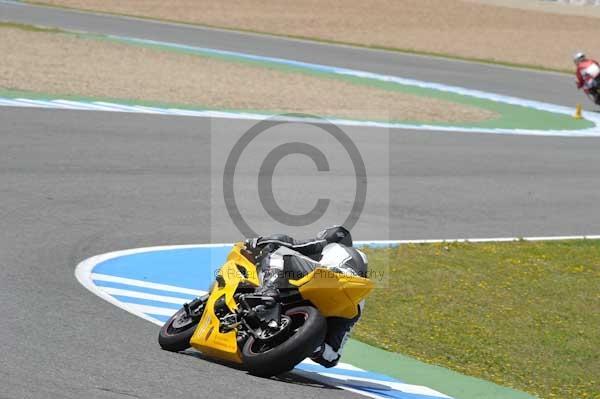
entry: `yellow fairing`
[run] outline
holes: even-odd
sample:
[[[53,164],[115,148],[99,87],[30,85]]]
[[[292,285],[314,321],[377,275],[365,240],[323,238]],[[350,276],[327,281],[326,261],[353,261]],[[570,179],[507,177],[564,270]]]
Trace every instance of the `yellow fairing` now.
[[[360,301],[365,298],[374,287],[373,282],[369,279],[356,276],[351,276],[339,273],[335,273],[325,268],[317,268],[299,280],[289,280],[292,285],[299,287],[299,292],[303,298],[310,301],[321,313],[325,317],[335,317],[352,318],[357,316],[358,312],[357,308]]]
[[[238,308],[233,296],[239,284],[243,282],[259,285],[256,267],[246,257],[241,254],[241,244],[236,244],[229,254],[226,262],[217,273],[223,278],[217,278],[222,282],[213,284],[203,315],[190,341],[193,347],[210,356],[237,363],[241,363],[241,358],[238,350],[235,330],[224,333],[219,331],[219,320],[214,311],[215,302],[224,295],[227,306],[232,310]],[[244,270],[245,278],[240,269]]]

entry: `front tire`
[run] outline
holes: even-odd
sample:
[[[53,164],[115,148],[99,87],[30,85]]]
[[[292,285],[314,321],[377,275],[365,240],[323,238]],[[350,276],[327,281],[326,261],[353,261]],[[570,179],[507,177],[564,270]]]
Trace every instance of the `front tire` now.
[[[197,316],[188,316],[184,308],[182,308],[173,315],[161,328],[159,333],[158,342],[162,349],[173,352],[177,352],[185,350],[190,347],[190,340],[192,337],[198,323],[199,323],[204,305],[205,304],[201,302]],[[193,307],[194,301],[189,305]],[[201,301],[203,299],[197,299]]]
[[[292,335],[279,345],[273,347],[256,340],[252,335],[247,339],[242,349],[243,362],[250,374],[263,377],[269,377],[286,372],[292,369],[303,360],[311,355],[318,346],[322,344],[325,338],[327,327],[326,319],[322,316],[316,308],[309,306],[304,306],[291,309],[284,314],[292,319]]]

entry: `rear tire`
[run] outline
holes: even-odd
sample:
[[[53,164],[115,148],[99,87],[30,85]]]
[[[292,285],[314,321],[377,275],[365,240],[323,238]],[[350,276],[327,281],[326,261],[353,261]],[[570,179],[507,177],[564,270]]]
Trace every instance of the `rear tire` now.
[[[183,307],[181,308],[162,326],[159,333],[158,342],[162,349],[173,352],[177,352],[185,350],[190,347],[190,340],[200,320],[200,317],[188,317]]]
[[[304,306],[291,309],[285,312],[286,316],[292,317],[294,334],[282,343],[272,348],[261,348],[261,343],[251,335],[246,341],[242,349],[242,356],[244,364],[250,374],[263,377],[269,377],[286,372],[292,369],[303,360],[311,355],[318,346],[322,344],[325,338],[327,327],[326,319],[322,316],[316,308],[309,306]]]

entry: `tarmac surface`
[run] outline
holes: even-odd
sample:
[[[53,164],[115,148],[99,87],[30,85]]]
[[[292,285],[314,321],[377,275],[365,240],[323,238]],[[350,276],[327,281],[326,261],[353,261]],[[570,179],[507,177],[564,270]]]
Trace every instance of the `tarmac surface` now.
[[[0,398],[239,397],[349,397],[353,394],[289,376],[281,380],[264,380],[216,363],[158,350],[156,327],[117,308],[86,291],[73,277],[74,266],[84,258],[109,251],[152,245],[236,241],[241,234],[226,216],[219,192],[220,173],[215,162],[227,156],[224,143],[248,130],[255,122],[238,120],[211,121],[197,118],[64,110],[0,108],[0,247],[0,307],[3,331],[1,343]],[[365,159],[376,195],[369,195],[353,235],[358,239],[403,239],[598,234],[600,189],[599,139],[510,136],[345,128],[346,133],[366,155]],[[569,76],[282,39],[28,6],[0,3],[0,19],[177,42],[321,63],[445,83],[565,105],[584,100],[575,90]],[[277,201],[295,213],[310,209],[328,181],[335,195],[354,192],[353,169],[341,156],[328,159],[334,176],[314,184],[314,165],[305,159],[283,163],[274,184]],[[240,167],[237,175],[240,211],[257,232],[266,234],[275,231],[274,223],[243,197],[256,190],[253,167]],[[271,144],[267,137],[255,141],[254,153],[266,152]],[[295,137],[312,134],[306,126],[291,126]],[[333,220],[343,214],[334,212],[327,217]]]

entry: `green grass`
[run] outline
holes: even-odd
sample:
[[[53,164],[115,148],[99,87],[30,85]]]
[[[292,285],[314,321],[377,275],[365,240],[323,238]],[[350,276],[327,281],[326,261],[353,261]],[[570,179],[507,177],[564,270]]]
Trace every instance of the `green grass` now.
[[[411,356],[473,376],[525,391],[543,398],[577,399],[600,398],[600,241],[581,240],[577,241],[544,242],[419,244],[381,249],[368,249],[371,270],[387,270],[387,287],[376,289],[368,299],[365,314],[355,331],[354,337],[372,345]]]

